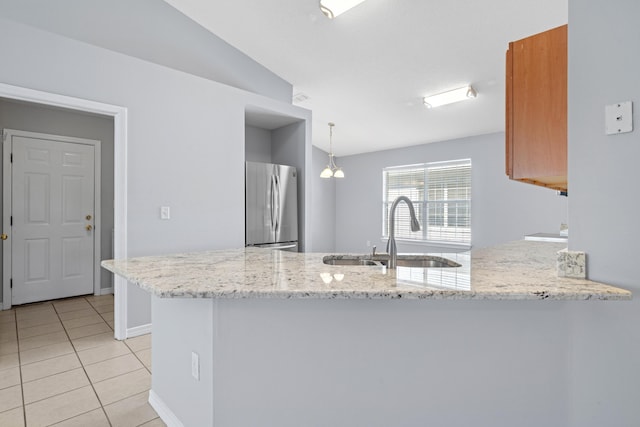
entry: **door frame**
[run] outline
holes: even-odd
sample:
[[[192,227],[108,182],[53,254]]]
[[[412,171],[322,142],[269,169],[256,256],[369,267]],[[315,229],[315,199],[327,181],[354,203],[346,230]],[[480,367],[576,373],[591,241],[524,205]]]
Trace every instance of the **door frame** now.
[[[4,128],[0,129],[3,133],[3,186],[2,190],[3,196],[3,229],[5,233],[9,229],[9,243],[12,239],[10,219],[12,211],[12,203],[13,181],[11,155],[12,150],[10,138],[4,139],[5,131],[9,131],[9,135],[18,135],[32,138],[53,139],[57,141],[76,144],[89,145],[94,147],[94,183],[93,222],[96,232],[93,233],[94,243],[93,270],[93,289],[94,295],[100,295],[101,289],[101,269],[100,265],[101,259],[101,235],[102,231],[101,214],[101,141],[88,139],[49,134]],[[3,283],[9,282],[13,275],[12,266],[12,250],[3,250],[2,270],[3,274],[2,279]]]
[[[120,259],[127,258],[127,131],[127,108],[120,106],[31,89],[7,84],[0,83],[0,97],[34,103],[109,116],[114,119],[114,257]],[[116,339],[122,340],[126,338],[127,332],[127,281],[119,276],[114,275],[114,335]],[[2,289],[3,298],[2,309],[11,309],[10,284],[3,280]]]

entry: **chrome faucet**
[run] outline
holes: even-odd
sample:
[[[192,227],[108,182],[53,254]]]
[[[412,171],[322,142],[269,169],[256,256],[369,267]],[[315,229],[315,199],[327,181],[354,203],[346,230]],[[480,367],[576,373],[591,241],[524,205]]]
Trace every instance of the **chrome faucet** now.
[[[409,198],[405,196],[399,196],[393,203],[391,206],[389,218],[389,237],[387,245],[387,250],[389,257],[387,268],[391,269],[395,269],[397,264],[397,249],[395,239],[395,210],[400,201],[404,201],[408,205],[411,219],[411,230],[415,232],[420,230],[420,224],[416,217],[413,204]]]

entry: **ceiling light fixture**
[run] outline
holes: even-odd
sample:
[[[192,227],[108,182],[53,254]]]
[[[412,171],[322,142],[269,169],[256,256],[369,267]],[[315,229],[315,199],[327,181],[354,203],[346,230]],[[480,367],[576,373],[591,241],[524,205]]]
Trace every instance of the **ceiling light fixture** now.
[[[333,19],[339,15],[356,6],[365,0],[320,0],[320,9],[324,15],[328,17],[329,19]]]
[[[330,177],[339,178],[344,178],[344,173],[340,167],[335,164],[334,155],[332,149],[332,131],[335,124],[331,122],[328,123],[330,131],[330,141],[329,164],[323,170],[320,175],[321,178],[332,178]]]
[[[424,104],[429,108],[431,108],[453,103],[477,97],[477,91],[470,85],[468,85],[463,87],[437,94],[425,97],[423,99]]]

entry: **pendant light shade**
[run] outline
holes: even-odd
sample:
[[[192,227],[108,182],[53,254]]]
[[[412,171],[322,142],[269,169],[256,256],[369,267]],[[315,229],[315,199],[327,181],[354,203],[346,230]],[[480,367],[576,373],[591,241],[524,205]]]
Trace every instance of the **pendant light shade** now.
[[[331,122],[328,123],[330,131],[330,142],[329,163],[322,171],[320,175],[321,178],[325,178],[327,179],[332,177],[337,178],[344,178],[345,175],[342,169],[335,164],[334,155],[332,149],[332,131],[335,124]]]
[[[332,19],[354,7],[363,2],[365,0],[320,0],[320,8],[323,14],[330,19]]]

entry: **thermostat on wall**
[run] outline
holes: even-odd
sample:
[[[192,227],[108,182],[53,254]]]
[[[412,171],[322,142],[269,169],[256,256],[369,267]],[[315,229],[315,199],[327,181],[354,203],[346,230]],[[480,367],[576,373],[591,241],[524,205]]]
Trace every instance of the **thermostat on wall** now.
[[[633,130],[632,115],[632,101],[628,101],[605,106],[606,135],[630,132]]]

